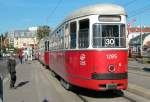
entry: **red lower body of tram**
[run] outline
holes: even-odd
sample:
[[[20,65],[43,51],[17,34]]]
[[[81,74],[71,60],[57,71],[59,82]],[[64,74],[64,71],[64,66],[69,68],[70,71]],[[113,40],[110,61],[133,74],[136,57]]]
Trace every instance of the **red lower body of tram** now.
[[[81,51],[73,50],[71,51],[62,51],[64,52],[58,51],[50,52],[49,55],[51,62],[49,63],[49,67],[58,75],[67,82],[73,85],[95,90],[105,90],[114,89],[123,90],[127,89],[128,77],[127,71],[128,63],[128,52],[123,50],[107,50],[103,51],[95,50],[83,50]]]
[[[48,66],[49,64],[49,59],[50,61],[49,56],[49,52],[47,51],[45,52],[41,52],[40,51],[39,60],[43,65]]]
[[[44,53],[44,63],[47,67],[49,64],[49,52],[48,51]]]

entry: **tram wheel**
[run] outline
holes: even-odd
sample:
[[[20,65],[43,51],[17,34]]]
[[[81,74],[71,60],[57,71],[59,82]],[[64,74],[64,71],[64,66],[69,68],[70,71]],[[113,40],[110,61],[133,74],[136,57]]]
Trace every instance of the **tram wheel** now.
[[[72,90],[72,85],[64,80],[62,79],[61,78],[60,82],[63,87],[67,90]]]

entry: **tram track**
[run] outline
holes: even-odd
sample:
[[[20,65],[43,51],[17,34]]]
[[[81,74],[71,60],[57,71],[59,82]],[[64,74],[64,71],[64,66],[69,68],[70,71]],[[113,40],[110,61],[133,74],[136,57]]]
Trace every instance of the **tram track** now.
[[[129,69],[128,72],[129,73],[136,74],[148,77],[150,77],[150,73],[148,72],[147,72],[140,70],[133,70]]]
[[[132,98],[128,97],[129,96],[124,95],[121,93],[117,91],[113,93],[117,93],[115,94],[119,95],[128,100],[131,102],[138,102]]]
[[[124,102],[149,102],[149,100],[144,98],[144,97],[139,96],[133,93],[127,91],[121,92],[123,91],[116,91],[112,92],[111,90],[112,93],[110,94],[115,94],[116,97],[111,96],[113,97],[110,98],[104,97],[97,98],[84,96],[79,94],[75,94],[84,102],[113,102],[111,101],[115,102],[113,101]]]
[[[132,97],[131,98],[129,94],[128,96],[129,91],[128,93],[126,92],[121,91],[117,90],[113,90],[111,91],[107,91],[110,93],[105,92],[101,91],[103,92],[96,92],[97,94],[102,93],[101,95],[103,96],[95,97],[91,96],[87,96],[83,94],[83,95],[79,94],[75,94],[84,102],[103,102],[107,101],[108,102],[112,102],[112,100],[116,101],[120,98],[123,102],[141,102],[136,100]],[[109,94],[109,95],[113,95],[109,97],[107,95]],[[120,102],[120,100],[118,101]]]

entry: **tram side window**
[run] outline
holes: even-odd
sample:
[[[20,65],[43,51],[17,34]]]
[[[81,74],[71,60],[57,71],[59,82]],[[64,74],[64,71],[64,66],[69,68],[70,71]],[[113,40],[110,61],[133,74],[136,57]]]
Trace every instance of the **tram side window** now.
[[[47,41],[45,41],[45,51],[47,51]]]
[[[65,48],[64,47],[64,25],[61,29],[61,37],[60,35],[61,39],[60,37],[61,49]]]
[[[45,41],[45,51],[49,51],[49,41]]]
[[[79,48],[87,48],[89,45],[89,19],[87,19],[79,21],[79,35],[78,44]]]
[[[125,28],[125,24],[122,24],[120,27],[120,46],[122,47],[126,47],[126,33],[125,35],[126,31]]]
[[[74,49],[75,47],[76,49],[76,22],[72,22],[71,24],[70,22],[70,38],[71,36],[70,40],[71,40],[70,44],[70,48]]]
[[[65,26],[65,38],[64,42],[65,44],[65,48],[68,49],[69,47],[69,41],[70,37],[69,32],[69,25],[67,23]]]
[[[47,51],[49,51],[49,44],[50,44],[48,40],[47,42]]]

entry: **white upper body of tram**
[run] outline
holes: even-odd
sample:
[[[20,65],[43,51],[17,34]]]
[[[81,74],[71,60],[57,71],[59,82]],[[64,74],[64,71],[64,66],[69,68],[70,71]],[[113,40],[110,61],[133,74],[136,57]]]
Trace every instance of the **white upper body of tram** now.
[[[56,50],[65,49],[65,50],[69,49],[73,50],[86,49],[112,49],[112,48],[119,49],[126,49],[127,51],[126,30],[126,13],[123,7],[117,5],[111,4],[97,4],[99,5],[90,6],[83,8],[80,9],[74,12],[67,17],[62,24],[55,29],[50,35],[50,50]]]

